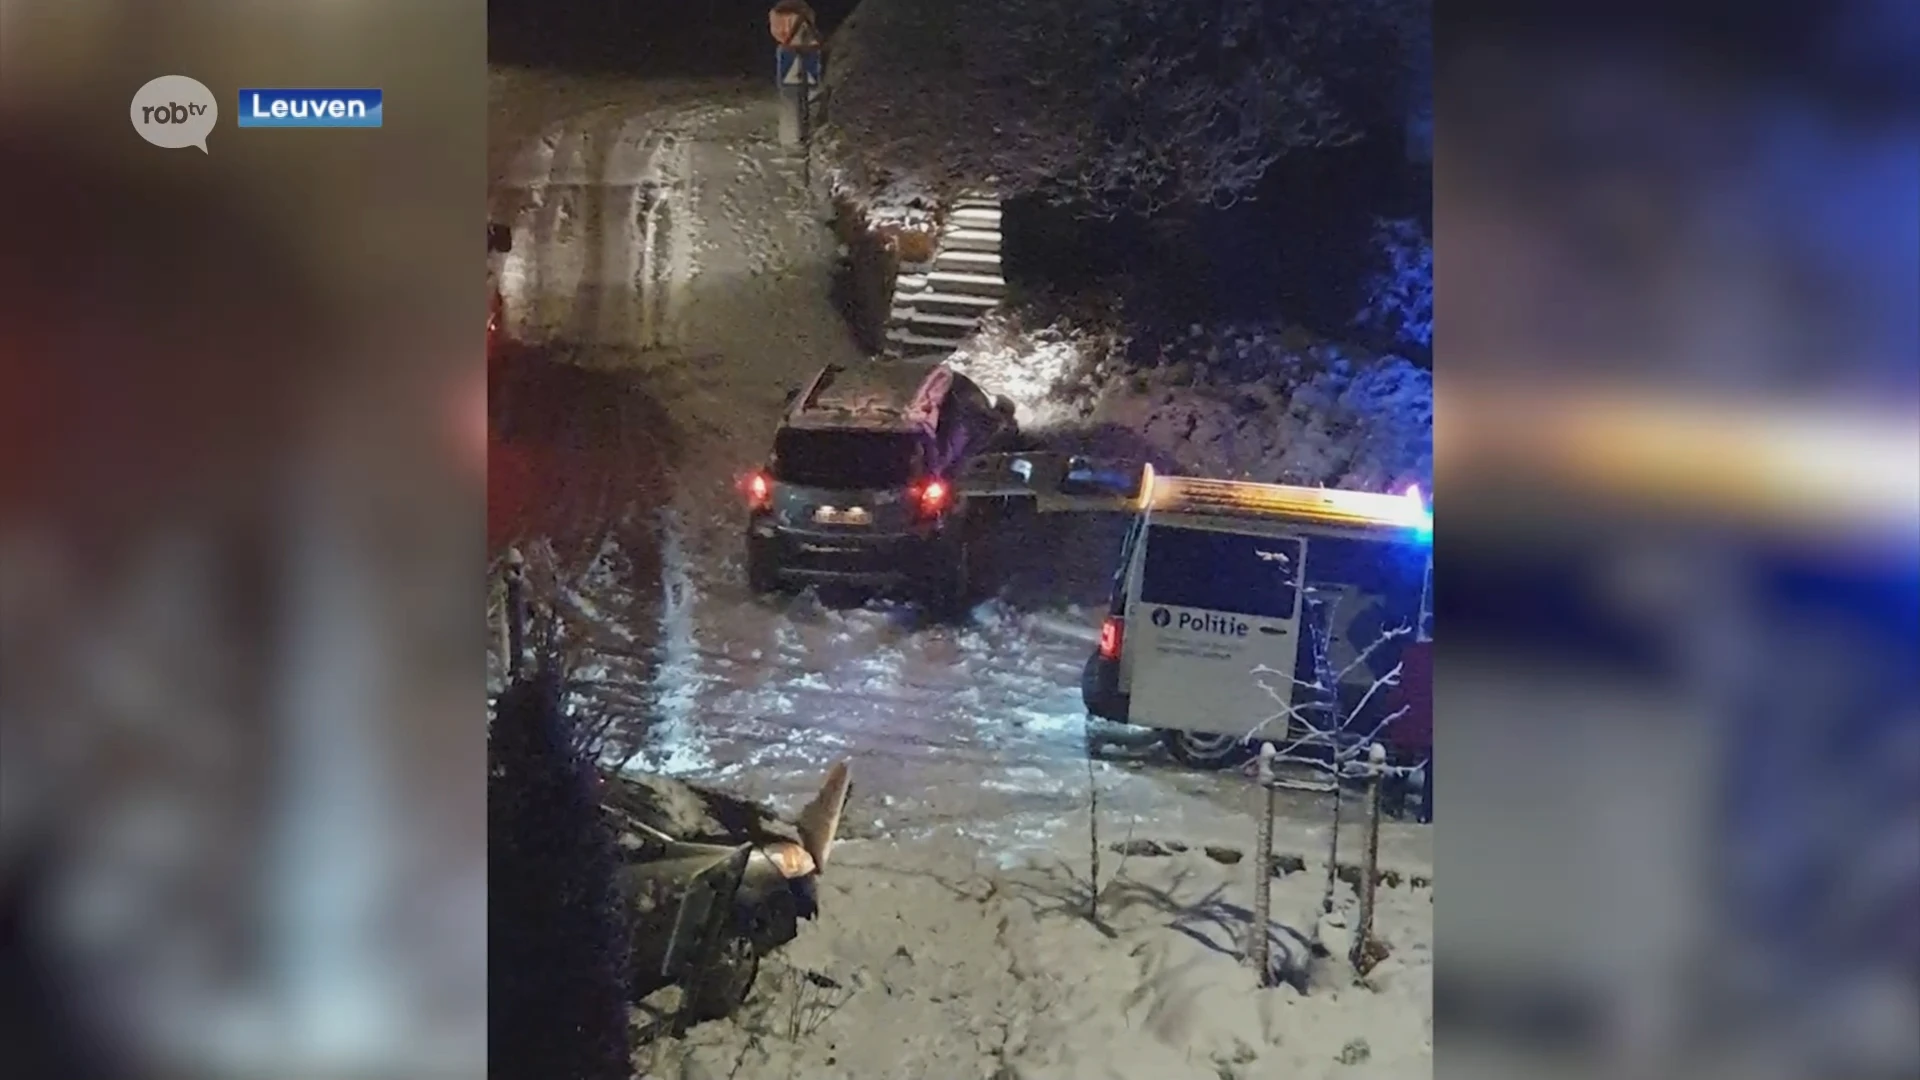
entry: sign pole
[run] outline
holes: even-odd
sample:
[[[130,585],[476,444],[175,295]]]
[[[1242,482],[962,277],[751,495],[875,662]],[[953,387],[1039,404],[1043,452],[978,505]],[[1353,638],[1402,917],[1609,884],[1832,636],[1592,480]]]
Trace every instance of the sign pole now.
[[[811,110],[813,93],[813,87],[810,81],[808,85],[797,87],[799,101],[797,105],[801,145],[801,165],[803,190],[811,191],[811,142],[813,131],[813,118]]]
[[[810,113],[810,95],[805,95],[802,100],[801,107],[802,141],[802,156],[801,165],[803,190],[811,193],[811,147],[812,119]]]
[[[805,86],[780,86],[779,142],[783,147],[792,148],[802,146],[804,131]]]
[[[779,97],[779,142],[783,147],[810,150],[810,99],[812,89],[820,80],[820,39],[813,10],[802,0],[779,0],[769,12],[769,29],[775,43],[775,79]]]

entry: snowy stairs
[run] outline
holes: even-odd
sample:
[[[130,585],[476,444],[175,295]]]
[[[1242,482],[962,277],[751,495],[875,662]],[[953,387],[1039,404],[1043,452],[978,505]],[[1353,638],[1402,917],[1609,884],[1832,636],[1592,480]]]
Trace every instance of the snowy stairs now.
[[[956,198],[936,243],[934,256],[924,269],[897,275],[886,332],[886,353],[898,357],[951,353],[977,330],[982,319],[1005,298],[1006,285],[1001,268],[1000,204],[996,195],[972,193]]]

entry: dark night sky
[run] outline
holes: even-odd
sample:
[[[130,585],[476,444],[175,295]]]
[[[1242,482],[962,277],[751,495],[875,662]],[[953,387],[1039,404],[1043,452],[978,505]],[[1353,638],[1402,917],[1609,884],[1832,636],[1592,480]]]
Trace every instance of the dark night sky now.
[[[490,59],[495,62],[552,65],[578,69],[619,70],[643,76],[755,75],[766,71],[773,47],[765,17],[772,0],[488,0]],[[855,0],[810,0],[827,32],[854,7]]]

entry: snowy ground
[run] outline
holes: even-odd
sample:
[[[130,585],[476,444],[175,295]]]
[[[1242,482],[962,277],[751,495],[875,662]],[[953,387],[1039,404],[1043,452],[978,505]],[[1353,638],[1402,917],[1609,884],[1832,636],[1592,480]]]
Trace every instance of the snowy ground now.
[[[1239,958],[1252,892],[1250,858],[1222,865],[1245,849],[1205,851],[1199,843],[1161,855],[1103,853],[1101,925],[1086,917],[1087,861],[1084,852],[1002,870],[982,861],[976,845],[936,838],[907,844],[854,842],[841,848],[823,881],[823,919],[767,964],[756,997],[734,1022],[697,1028],[685,1039],[646,1046],[636,1055],[643,1077],[808,1077],[1207,1080],[1223,1078],[1427,1077],[1431,1069],[1431,884],[1421,862],[1385,854],[1376,933],[1392,954],[1360,982],[1343,963],[1313,958],[1309,944],[1320,937],[1338,951],[1340,929],[1315,926],[1325,864],[1313,864],[1274,880],[1274,954],[1297,973],[1298,983],[1261,991]],[[1283,829],[1283,843],[1313,839]]]
[[[824,1020],[786,993],[827,991],[769,970],[757,1011],[657,1049],[659,1077],[1263,1076],[1343,1069],[1345,1075],[1428,1075],[1430,890],[1390,889],[1383,924],[1396,953],[1378,990],[1347,988],[1329,974],[1303,999],[1290,990],[1255,995],[1217,928],[1187,926],[1251,894],[1250,864],[1226,867],[1197,852],[1203,843],[1249,844],[1249,792],[1240,778],[1184,774],[1149,757],[1087,763],[1077,685],[1118,538],[1114,521],[1016,521],[1007,540],[1001,592],[962,627],[929,626],[901,606],[755,601],[744,588],[736,478],[760,460],[786,390],[825,362],[862,359],[829,294],[835,241],[774,141],[774,104],[754,86],[652,87],[497,74],[495,218],[513,223],[516,246],[499,268],[510,330],[565,369],[535,357],[520,366],[492,447],[489,543],[546,551],[564,584],[560,606],[580,630],[581,702],[617,718],[647,766],[707,780],[790,808],[806,797],[830,759],[851,758],[855,784],[844,854],[827,879],[826,916],[782,956],[843,989]],[[1057,909],[1085,875],[1089,806],[1097,786],[1103,843],[1134,837],[1186,842],[1192,852],[1160,858],[1103,857],[1113,885],[1112,938]],[[1309,857],[1324,850],[1324,807],[1291,796],[1279,848]],[[1430,878],[1431,831],[1390,824],[1386,864]],[[1298,925],[1318,895],[1298,873],[1279,884],[1276,912]],[[1367,1065],[1336,1064],[1351,1038],[1371,1044]]]

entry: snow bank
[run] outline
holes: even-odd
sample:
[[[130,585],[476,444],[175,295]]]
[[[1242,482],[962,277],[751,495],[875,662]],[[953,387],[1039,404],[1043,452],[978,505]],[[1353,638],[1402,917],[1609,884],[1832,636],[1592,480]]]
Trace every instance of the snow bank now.
[[[968,339],[950,358],[951,364],[994,394],[1007,396],[1016,403],[1016,416],[1023,429],[1038,432],[1081,419],[1099,378],[1107,370],[1106,358],[1116,351],[1119,339],[1064,319],[1032,327],[1020,311],[1004,309],[989,313],[976,335]]]
[[[1374,490],[1396,490],[1411,482],[1430,489],[1432,473],[1432,382],[1430,373],[1400,357],[1371,355],[1277,325],[1194,326],[1172,340],[1150,343],[1127,334],[1119,319],[1036,318],[1031,312],[1014,309],[996,314],[952,359],[988,390],[1014,398],[1023,427],[1040,437],[1070,441],[1083,434],[1117,430],[1135,434],[1147,450],[1182,469],[1214,476]]]
[[[884,232],[932,232],[938,229],[942,203],[939,195],[923,180],[910,176],[890,178],[871,183],[863,181],[854,170],[844,164],[830,164],[827,171],[830,194],[852,211],[866,228]]]
[[[843,844],[822,883],[822,918],[764,965],[760,985],[741,1016],[640,1048],[638,1073],[653,1078],[991,1077],[1024,1080],[1126,1077],[1177,1080],[1427,1077],[1431,1069],[1431,876],[1424,866],[1399,866],[1378,891],[1377,933],[1390,955],[1360,980],[1344,962],[1313,955],[1324,864],[1273,880],[1274,953],[1292,983],[1262,990],[1241,958],[1254,885],[1254,862],[1235,851],[1186,844],[1162,846],[1160,856],[1103,854],[1102,928],[1085,918],[1086,866],[1056,860],[999,872],[982,851],[954,839],[903,846],[879,840]],[[1356,897],[1343,885],[1336,910],[1349,921]],[[1282,821],[1279,852],[1295,838]],[[1339,949],[1338,929],[1328,929],[1327,944]]]

